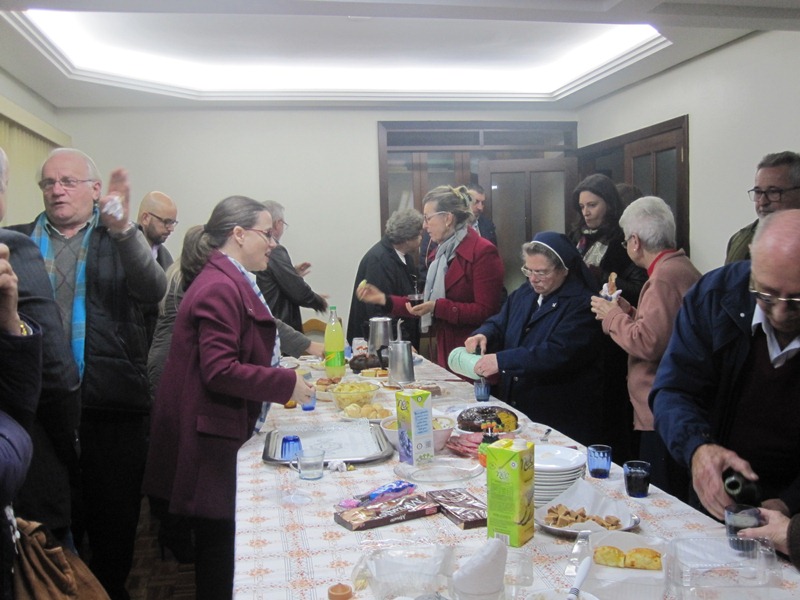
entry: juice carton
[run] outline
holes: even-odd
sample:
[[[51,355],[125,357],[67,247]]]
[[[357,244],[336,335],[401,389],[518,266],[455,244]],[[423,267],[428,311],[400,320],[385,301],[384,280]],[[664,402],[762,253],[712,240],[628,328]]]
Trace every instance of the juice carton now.
[[[432,461],[434,457],[434,450],[432,404],[430,392],[416,389],[408,389],[395,392],[398,428],[399,450],[400,461],[413,465],[417,465]]]
[[[502,538],[509,546],[520,547],[534,536],[534,443],[519,439],[501,439],[486,447],[487,468],[487,529],[488,537]]]

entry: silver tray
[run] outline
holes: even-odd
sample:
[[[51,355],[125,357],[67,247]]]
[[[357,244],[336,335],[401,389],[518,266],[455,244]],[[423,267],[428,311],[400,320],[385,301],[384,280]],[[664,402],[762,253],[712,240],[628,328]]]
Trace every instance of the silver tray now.
[[[364,463],[385,460],[393,456],[394,450],[379,425],[370,423],[365,420],[346,422],[338,422],[330,425],[311,427],[283,427],[267,431],[262,459],[267,464],[288,464],[289,461],[281,458],[281,443],[285,435],[298,435],[304,448],[314,447],[324,449],[326,454],[325,459],[326,464],[332,460],[340,460],[347,463]]]
[[[535,524],[544,531],[556,536],[571,538],[577,538],[579,530],[567,528],[559,528],[545,524],[537,519],[535,519]],[[640,525],[641,521],[640,517],[635,514],[631,514],[631,522],[625,527],[614,531],[630,531],[636,528]],[[606,531],[590,530],[594,533],[603,533]]]

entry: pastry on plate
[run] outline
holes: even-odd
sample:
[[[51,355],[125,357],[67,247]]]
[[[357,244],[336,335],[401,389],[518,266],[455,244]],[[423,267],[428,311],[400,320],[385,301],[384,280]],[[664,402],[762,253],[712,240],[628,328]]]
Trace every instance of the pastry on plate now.
[[[613,567],[624,568],[625,566],[626,555],[622,550],[614,546],[597,546],[593,552],[593,559],[596,564]]]
[[[650,548],[635,548],[625,553],[625,567],[629,568],[651,570],[662,570],[661,553]]]

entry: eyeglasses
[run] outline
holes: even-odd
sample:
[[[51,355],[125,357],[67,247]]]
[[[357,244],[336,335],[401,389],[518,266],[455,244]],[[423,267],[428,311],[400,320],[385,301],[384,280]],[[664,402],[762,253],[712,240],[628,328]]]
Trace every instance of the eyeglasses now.
[[[427,223],[434,217],[438,215],[445,214],[449,211],[439,211],[428,215],[423,215],[424,222]]]
[[[70,177],[63,177],[60,179],[45,178],[38,182],[38,185],[42,191],[51,191],[54,187],[57,182],[65,189],[75,189],[79,183],[94,182],[94,179],[78,179]]]
[[[289,224],[284,220],[282,219],[277,222],[283,223],[284,229],[288,229],[289,228]]]
[[[162,218],[154,213],[148,212],[148,214],[153,217],[159,221],[167,228],[173,227],[177,226],[179,222],[176,220],[170,219],[166,219]]]
[[[758,201],[765,197],[769,203],[778,203],[782,201],[782,196],[784,193],[800,189],[800,185],[786,189],[778,188],[769,188],[765,190],[758,188],[751,189],[747,192],[752,202]]]
[[[771,294],[763,292],[757,290],[751,285],[748,291],[756,297],[756,299],[771,307],[775,305],[779,302],[784,302],[788,306],[786,307],[792,310],[800,310],[800,297],[794,297],[786,298],[775,296]]]
[[[554,268],[547,270],[532,270],[525,266],[521,266],[521,271],[528,279],[532,276],[540,280],[548,279],[555,272]]]
[[[265,230],[254,228],[243,228],[248,231],[253,231],[259,233],[264,236],[264,237],[268,242],[272,240],[273,238],[273,234],[271,230]]]
[[[633,235],[632,235],[620,242],[623,248],[627,248],[627,245],[630,240],[635,236]]]

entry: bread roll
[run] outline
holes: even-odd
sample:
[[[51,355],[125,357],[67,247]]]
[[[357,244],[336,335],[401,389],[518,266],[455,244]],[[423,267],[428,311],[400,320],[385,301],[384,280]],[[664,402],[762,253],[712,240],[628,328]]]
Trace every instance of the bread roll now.
[[[593,559],[596,564],[613,567],[624,568],[626,555],[622,550],[614,546],[599,546],[594,549],[593,555]]]
[[[661,554],[653,549],[647,548],[634,548],[625,554],[625,567],[629,568],[651,570],[662,570]]]

